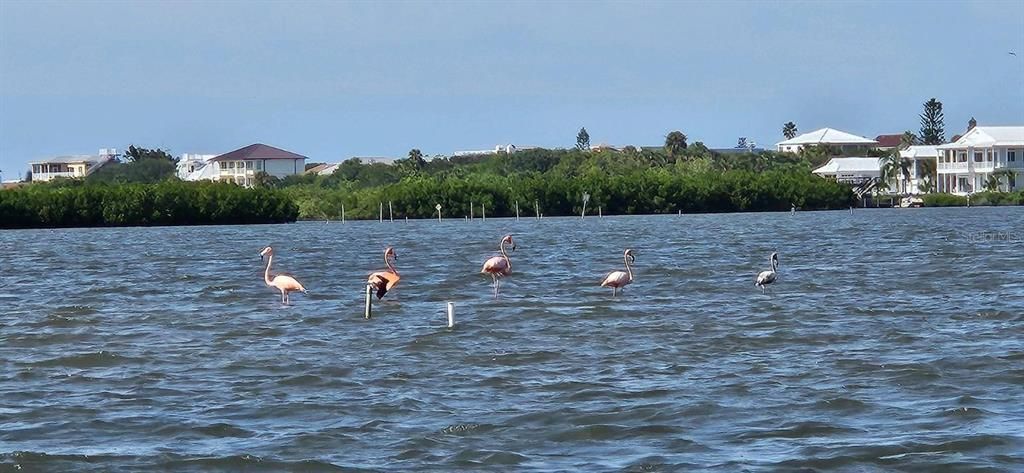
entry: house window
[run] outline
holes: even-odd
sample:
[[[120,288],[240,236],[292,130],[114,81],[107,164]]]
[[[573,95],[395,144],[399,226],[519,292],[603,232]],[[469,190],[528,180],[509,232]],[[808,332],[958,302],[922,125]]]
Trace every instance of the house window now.
[[[253,162],[251,161],[246,161],[245,164],[245,168],[248,169],[253,169]]]
[[[262,161],[256,161],[256,168],[257,170],[261,170],[263,169],[263,165]]]
[[[225,170],[228,169],[228,163],[226,162],[220,162],[220,168],[221,170]]]
[[[983,160],[983,154],[980,152],[975,152],[974,155],[974,161],[977,162],[982,162]]]
[[[233,161],[231,162],[229,162],[229,169],[234,169],[235,167],[235,162]]]
[[[1015,151],[1009,150],[1011,151],[1007,151],[1008,161],[1015,161]]]

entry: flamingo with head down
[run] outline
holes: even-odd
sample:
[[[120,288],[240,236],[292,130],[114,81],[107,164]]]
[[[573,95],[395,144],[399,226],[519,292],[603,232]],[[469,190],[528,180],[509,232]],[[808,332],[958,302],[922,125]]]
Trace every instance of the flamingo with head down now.
[[[376,290],[378,301],[399,282],[400,278],[398,272],[393,263],[397,258],[394,248],[389,246],[384,249],[384,258],[387,269],[370,274],[366,283]]]
[[[632,249],[626,249],[623,254],[626,271],[614,271],[608,274],[601,282],[601,287],[613,287],[613,297],[617,295],[617,290],[633,282],[634,278],[630,265],[635,262],[635,257]]]
[[[482,268],[481,273],[489,274],[492,276],[494,288],[494,297],[497,298],[499,293],[499,278],[510,275],[512,270],[511,263],[508,255],[505,250],[506,243],[511,245],[511,251],[515,251],[516,245],[511,235],[506,235],[500,240],[499,247],[500,256],[495,256],[486,260]]]
[[[267,257],[267,265],[265,271],[265,282],[268,286],[276,288],[281,292],[282,302],[286,304],[290,302],[289,293],[299,291],[297,292],[307,293],[306,289],[293,277],[285,275],[278,275],[272,278],[270,276],[270,268],[272,263],[273,253],[272,247],[268,246],[260,252],[261,261],[265,257]]]

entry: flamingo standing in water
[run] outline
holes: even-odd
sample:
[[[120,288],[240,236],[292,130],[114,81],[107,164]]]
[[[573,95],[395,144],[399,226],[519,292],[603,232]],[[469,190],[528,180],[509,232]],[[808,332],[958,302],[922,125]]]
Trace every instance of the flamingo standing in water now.
[[[400,277],[392,261],[398,259],[393,248],[389,246],[384,249],[384,258],[387,269],[370,274],[367,283],[376,290],[376,295],[379,300],[399,282]]]
[[[499,248],[500,256],[496,256],[486,260],[482,268],[481,273],[491,274],[494,286],[494,295],[497,299],[499,292],[499,278],[510,275],[512,270],[509,257],[505,250],[505,243],[512,244],[511,250],[515,252],[516,246],[511,235],[505,235],[499,243]]]
[[[613,287],[613,297],[617,295],[617,290],[635,281],[631,269],[630,264],[635,262],[635,257],[631,249],[626,249],[624,252],[624,258],[626,271],[614,271],[608,274],[601,282],[601,287]]]
[[[268,246],[260,252],[261,261],[265,257],[267,257],[267,265],[265,271],[265,282],[268,286],[277,288],[281,293],[282,299],[282,303],[286,304],[290,302],[289,293],[297,291],[307,293],[306,289],[293,277],[285,275],[278,275],[272,278],[270,276],[270,268],[272,263],[273,253],[273,248]]]
[[[778,258],[777,253],[773,252],[770,257],[770,262],[771,270],[763,271],[759,273],[756,279],[755,286],[760,287],[764,295],[766,292],[766,286],[775,282],[777,278]]]

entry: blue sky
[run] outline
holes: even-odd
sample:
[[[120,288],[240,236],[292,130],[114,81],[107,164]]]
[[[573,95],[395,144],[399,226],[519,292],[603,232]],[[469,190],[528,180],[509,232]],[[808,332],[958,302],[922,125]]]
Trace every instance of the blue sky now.
[[[222,153],[257,141],[272,144],[323,161],[338,161],[351,156],[402,156],[415,146],[428,155],[507,144],[572,147],[577,129],[586,125],[593,143],[658,145],[668,131],[678,129],[712,147],[730,147],[743,135],[767,146],[781,139],[781,124],[792,119],[802,131],[829,126],[865,136],[919,129],[920,105],[933,95],[945,104],[947,137],[962,129],[972,115],[982,124],[1024,124],[1024,1],[940,2],[350,2],[29,2],[5,0],[0,1],[0,165],[6,180],[24,172],[28,160],[60,154],[94,153],[101,147],[125,148],[129,143],[181,152]]]

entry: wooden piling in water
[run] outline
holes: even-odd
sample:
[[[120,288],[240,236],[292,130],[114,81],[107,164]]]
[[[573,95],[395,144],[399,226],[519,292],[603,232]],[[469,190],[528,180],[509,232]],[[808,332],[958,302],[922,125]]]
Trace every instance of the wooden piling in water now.
[[[372,305],[372,285],[367,284],[365,288],[365,297],[364,312],[364,316],[367,320],[371,319]]]

